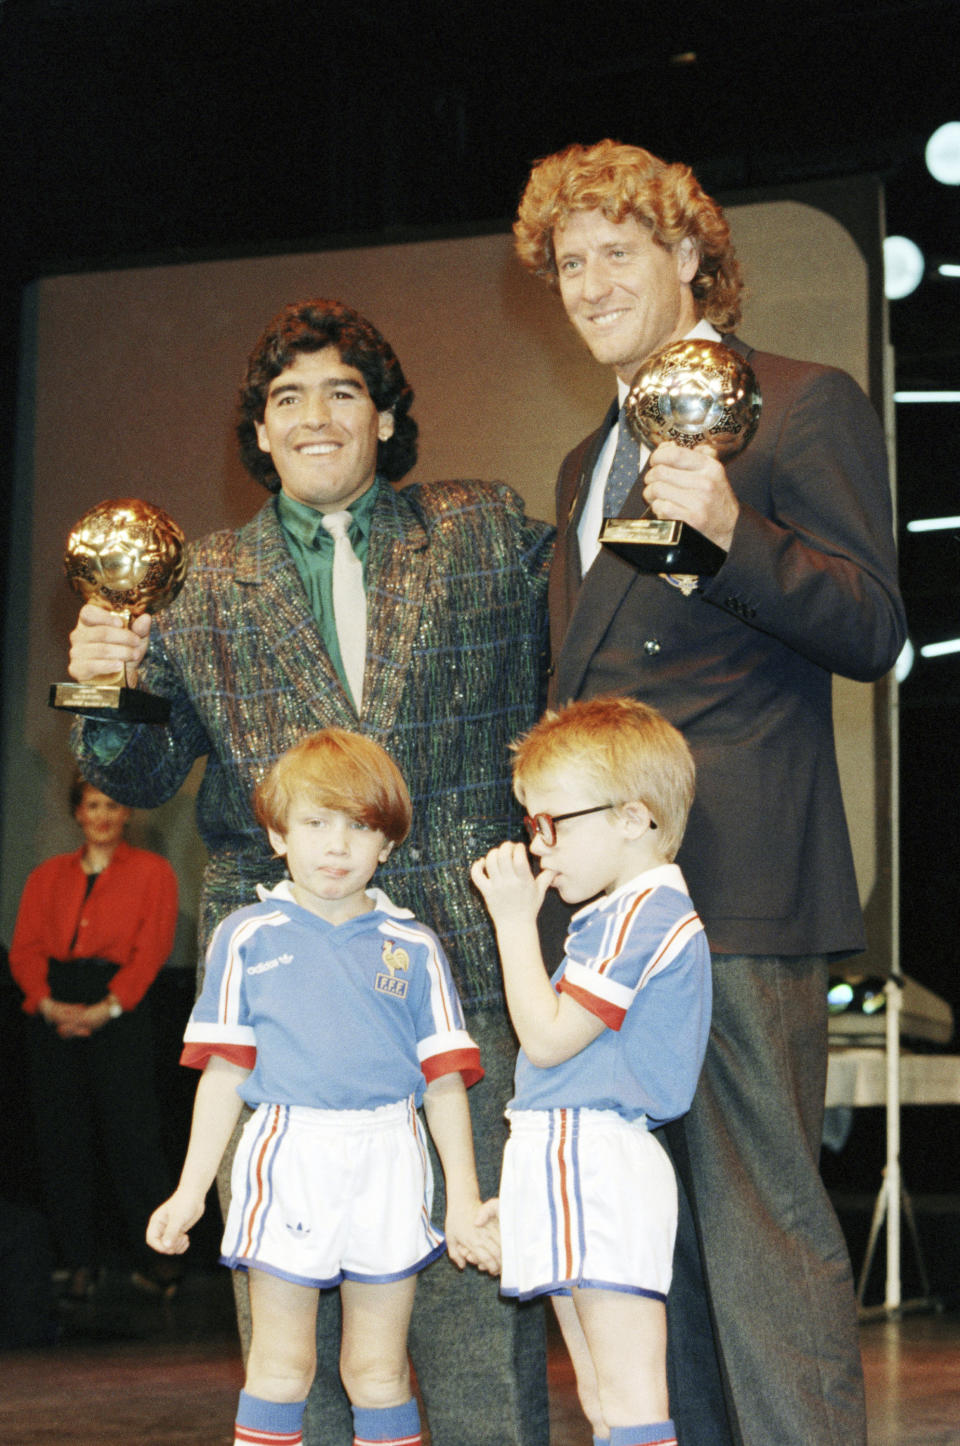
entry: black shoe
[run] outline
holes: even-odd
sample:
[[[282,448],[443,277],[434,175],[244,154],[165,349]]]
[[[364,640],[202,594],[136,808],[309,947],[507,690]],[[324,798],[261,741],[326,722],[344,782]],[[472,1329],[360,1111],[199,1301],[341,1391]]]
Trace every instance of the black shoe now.
[[[135,1269],[132,1273],[130,1279],[135,1288],[145,1293],[169,1300],[176,1296],[184,1271],[184,1265],[177,1259],[160,1258],[141,1269]]]
[[[73,1303],[82,1303],[88,1301],[93,1295],[96,1289],[97,1279],[97,1274],[91,1267],[82,1266],[74,1269],[70,1274],[62,1298]]]

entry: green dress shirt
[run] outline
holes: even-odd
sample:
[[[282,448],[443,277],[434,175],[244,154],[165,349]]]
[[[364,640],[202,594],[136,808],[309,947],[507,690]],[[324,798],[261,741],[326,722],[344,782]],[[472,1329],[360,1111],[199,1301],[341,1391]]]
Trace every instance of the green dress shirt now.
[[[293,499],[281,491],[276,498],[277,513],[286,542],[306,592],[311,613],[317,625],[330,658],[342,683],[350,696],[341,656],[333,606],[332,579],[334,540],[323,526],[321,513],[309,506]],[[351,516],[349,540],[363,568],[366,586],[366,568],[372,515],[382,483],[378,478],[348,510]]]

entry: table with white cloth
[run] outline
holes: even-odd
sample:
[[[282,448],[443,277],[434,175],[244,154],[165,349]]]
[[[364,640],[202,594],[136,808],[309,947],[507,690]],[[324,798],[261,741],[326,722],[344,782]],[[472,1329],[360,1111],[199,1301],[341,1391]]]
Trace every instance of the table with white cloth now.
[[[899,1114],[901,1106],[960,1105],[960,1055],[912,1052],[901,1048],[894,1058],[884,1046],[838,1045],[829,1048],[826,1101],[828,1110],[887,1106],[888,1153],[857,1290],[861,1319],[897,1314],[908,1309],[940,1308],[931,1292],[911,1202],[900,1175],[899,1160],[900,1133]],[[905,1216],[913,1241],[921,1282],[921,1295],[909,1303],[902,1300],[900,1276],[900,1212]],[[887,1219],[887,1270],[884,1305],[870,1310],[864,1307],[866,1287],[881,1225]],[[896,1100],[887,1101],[890,1078],[897,1079]]]
[[[887,1059],[884,1047],[830,1047],[828,1062],[826,1106],[874,1107],[886,1105]],[[960,1104],[960,1055],[912,1052],[900,1050],[900,1105],[941,1105]]]

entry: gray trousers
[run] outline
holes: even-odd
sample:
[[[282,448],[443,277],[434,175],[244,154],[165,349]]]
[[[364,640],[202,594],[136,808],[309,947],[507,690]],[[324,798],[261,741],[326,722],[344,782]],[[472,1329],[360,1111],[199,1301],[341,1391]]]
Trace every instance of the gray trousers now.
[[[548,1446],[549,1434],[544,1316],[541,1302],[518,1305],[499,1297],[499,1280],[469,1267],[461,1274],[444,1255],[419,1276],[410,1330],[410,1351],[427,1415],[432,1446]],[[517,1044],[502,1011],[479,1011],[466,1013],[466,1027],[480,1049],[486,1077],[468,1090],[481,1194],[484,1199],[498,1194],[501,1160],[507,1129],[502,1111],[511,1095]],[[351,1410],[339,1379],[340,1319],[339,1291],[320,1292],[317,1325],[317,1369],[304,1420],[304,1446],[351,1446],[353,1435]],[[245,1344],[250,1338],[245,1275],[234,1273],[241,1331]],[[442,1171],[431,1146],[435,1183],[434,1220],[442,1223],[445,1206]],[[221,1167],[221,1192],[230,1179]]]
[[[730,1440],[748,1446],[866,1446],[866,1422],[854,1288],[846,1243],[818,1171],[827,1059],[827,961],[821,958],[715,956],[713,1024],[705,1064],[692,1109],[673,1129],[678,1171],[691,1196],[692,1215],[682,1216],[668,1311],[671,1408],[682,1446],[717,1446]],[[705,1301],[709,1301],[731,1421],[722,1420],[723,1402],[715,1375],[703,1366],[712,1355]],[[693,1225],[698,1226],[707,1283],[705,1293]]]

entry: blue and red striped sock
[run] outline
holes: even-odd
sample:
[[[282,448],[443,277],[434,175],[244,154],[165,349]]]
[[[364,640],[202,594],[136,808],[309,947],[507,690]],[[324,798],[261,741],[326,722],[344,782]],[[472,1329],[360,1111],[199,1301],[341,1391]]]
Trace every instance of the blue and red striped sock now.
[[[676,1427],[671,1419],[661,1422],[632,1426],[611,1428],[610,1446],[677,1446]]]
[[[354,1422],[354,1446],[421,1446],[422,1441],[418,1406],[415,1398],[411,1397],[409,1401],[400,1406],[378,1409],[352,1406]]]
[[[288,1403],[267,1401],[241,1390],[239,1398],[235,1429],[234,1446],[303,1446],[302,1423],[306,1401]]]

